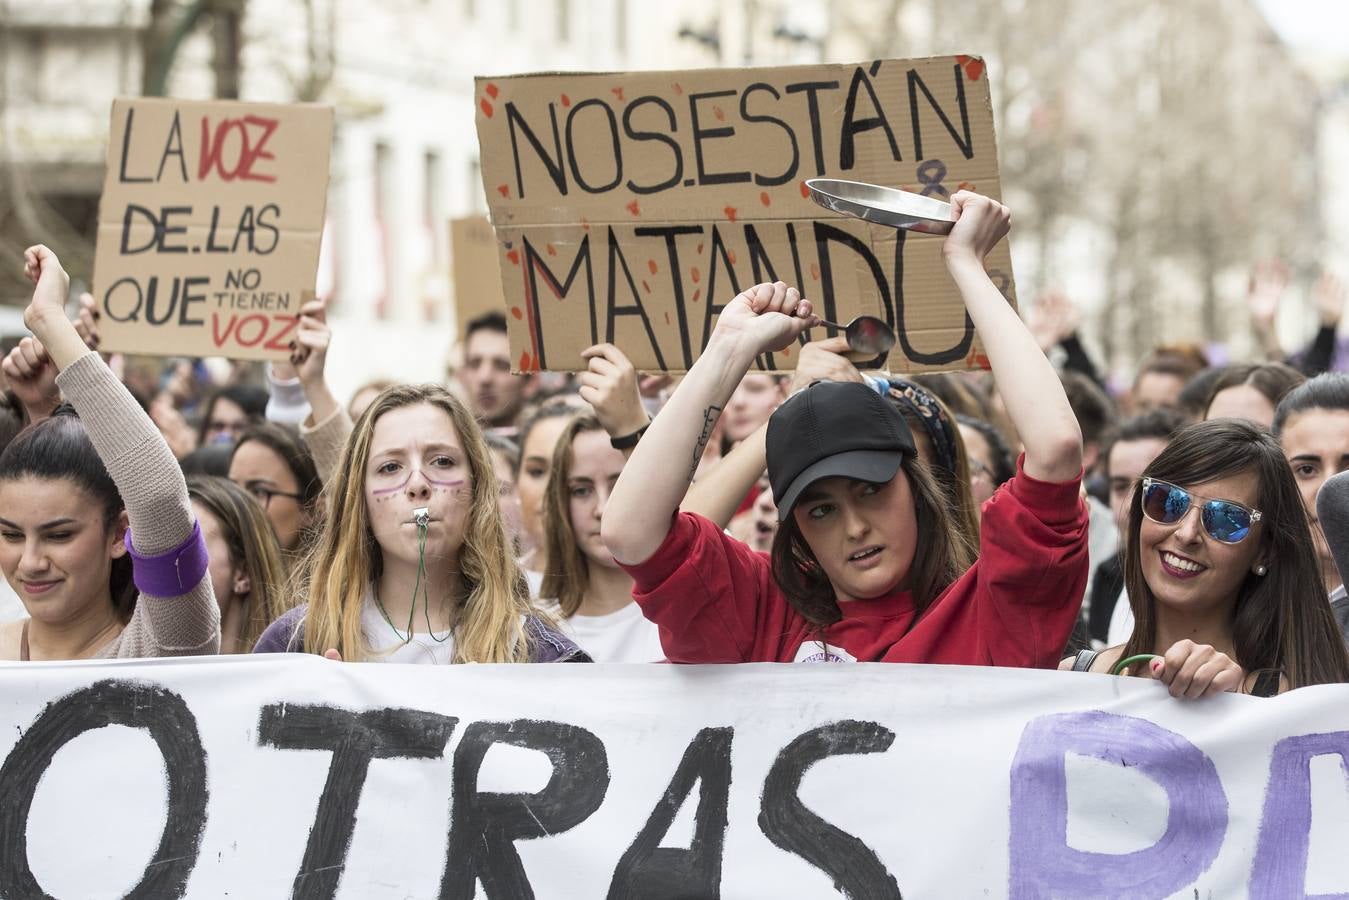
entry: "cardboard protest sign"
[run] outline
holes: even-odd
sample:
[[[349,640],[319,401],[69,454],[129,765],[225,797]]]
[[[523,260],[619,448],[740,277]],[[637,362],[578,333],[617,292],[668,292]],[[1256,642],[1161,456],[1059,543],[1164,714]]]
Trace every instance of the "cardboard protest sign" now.
[[[1342,897],[1349,889],[1343,849],[1349,838],[1349,685],[1301,689],[1271,700],[1233,694],[1186,703],[1149,680],[1026,670],[876,664],[703,666],[341,665],[310,656],[0,666],[0,896],[304,897],[379,898],[778,897]]]
[[[309,104],[281,105],[221,101],[201,102],[140,98],[114,100],[107,170],[101,202],[94,276],[94,295],[101,312],[101,349],[158,355],[223,356],[239,359],[286,358],[301,304],[313,296],[326,201],[333,109]]]
[[[827,212],[807,198],[806,179],[830,177],[897,187],[945,200],[960,187],[1001,196],[989,90],[982,59],[962,56],[849,65],[604,74],[546,74],[476,79],[482,175],[497,236],[517,368],[583,370],[579,352],[596,341],[616,342],[642,370],[684,371],[703,350],[720,307],[742,289],[761,281],[782,280],[798,286],[825,319],[845,323],[858,314],[878,315],[897,328],[899,343],[886,364],[896,372],[986,365],[968,317],[941,260],[941,238],[874,226]],[[1010,303],[1016,299],[1005,240],[987,259],[987,269]],[[790,351],[758,361],[761,368],[792,368],[796,355]]]
[[[459,339],[462,339],[467,323],[486,313],[494,311],[507,313],[497,256],[497,243],[490,221],[483,215],[452,220],[450,225],[454,305]]]

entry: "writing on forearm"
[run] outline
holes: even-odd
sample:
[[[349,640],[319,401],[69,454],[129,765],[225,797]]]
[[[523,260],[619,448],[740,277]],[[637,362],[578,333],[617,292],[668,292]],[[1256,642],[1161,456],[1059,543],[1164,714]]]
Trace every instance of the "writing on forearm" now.
[[[700,435],[693,451],[691,467],[687,479],[691,482],[702,458],[703,453],[715,427],[716,423],[723,408],[719,406],[713,405],[704,410],[704,421]]]

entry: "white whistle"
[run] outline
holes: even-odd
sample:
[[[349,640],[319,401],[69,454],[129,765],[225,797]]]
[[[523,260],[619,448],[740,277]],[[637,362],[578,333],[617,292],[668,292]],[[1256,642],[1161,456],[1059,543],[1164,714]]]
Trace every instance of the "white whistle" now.
[[[426,527],[429,522],[429,508],[423,507],[412,510],[415,524],[420,527]]]

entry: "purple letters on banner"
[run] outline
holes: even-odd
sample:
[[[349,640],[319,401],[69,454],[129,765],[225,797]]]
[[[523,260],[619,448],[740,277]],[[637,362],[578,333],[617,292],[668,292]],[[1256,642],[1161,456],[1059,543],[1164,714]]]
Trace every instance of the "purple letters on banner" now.
[[[1043,716],[1032,721],[1022,734],[1011,773],[1010,842],[1010,896],[1016,900],[1054,896],[1164,897],[1192,884],[1214,861],[1222,844],[1228,824],[1228,803],[1212,760],[1186,739],[1147,720],[1095,711]],[[1169,804],[1166,832],[1153,846],[1136,852],[1113,854],[1079,851],[1068,846],[1065,755],[1071,752],[1134,769],[1150,778],[1165,790]]]
[[[1333,732],[1285,738],[1276,744],[1272,756],[1256,855],[1249,886],[1249,895],[1252,899],[1314,896],[1305,894],[1305,877],[1309,853],[1311,821],[1311,794],[1310,761],[1315,756],[1332,754],[1340,756],[1341,766],[1349,778],[1349,732]],[[1324,900],[1349,897],[1345,894],[1313,895]]]

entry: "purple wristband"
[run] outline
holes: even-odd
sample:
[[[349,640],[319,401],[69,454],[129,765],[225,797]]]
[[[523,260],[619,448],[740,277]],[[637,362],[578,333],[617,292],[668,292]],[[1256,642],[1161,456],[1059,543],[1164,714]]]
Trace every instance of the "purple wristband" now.
[[[138,591],[157,597],[172,597],[184,594],[197,585],[208,570],[209,558],[199,522],[194,522],[193,530],[187,539],[176,547],[158,555],[141,555],[133,546],[131,529],[126,530],[124,544],[133,561],[133,579]]]

